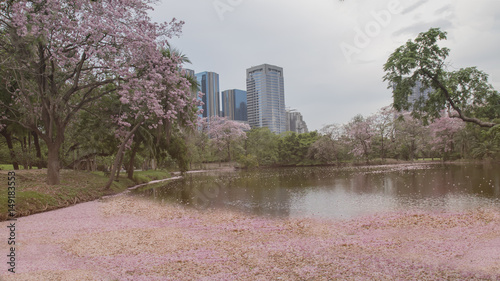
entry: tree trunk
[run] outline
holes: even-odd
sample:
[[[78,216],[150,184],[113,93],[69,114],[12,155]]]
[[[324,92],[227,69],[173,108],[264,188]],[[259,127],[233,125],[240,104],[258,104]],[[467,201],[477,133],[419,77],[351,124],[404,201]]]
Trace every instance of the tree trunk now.
[[[109,178],[107,183],[105,187],[105,189],[110,189],[111,186],[115,178],[118,168],[117,168],[120,162],[121,162],[121,157],[122,159],[125,147],[125,145],[123,142],[120,146],[120,147],[114,162],[111,168],[110,174],[110,178]]]
[[[410,153],[409,158],[410,156],[410,161],[413,161],[414,160],[414,156],[415,144],[413,139],[411,142],[410,149]]]
[[[138,141],[137,144],[136,142],[132,148],[132,149],[129,162],[127,168],[127,177],[131,180],[133,180],[134,166],[134,162],[136,153],[140,145],[140,144]]]
[[[491,128],[499,124],[491,122],[485,122],[479,119],[465,116],[465,115],[462,110],[455,102],[451,97],[451,95],[448,89],[437,77],[437,75],[434,75],[427,70],[423,70],[426,76],[434,81],[442,91],[445,97],[449,104],[458,114],[459,115],[450,115],[451,118],[457,118],[461,119],[465,122],[469,122],[474,123],[480,126],[481,127],[487,128]]]
[[[56,143],[57,144],[47,144],[48,149],[47,170],[47,183],[50,185],[56,185],[60,184],[60,179],[59,168],[60,170],[59,161],[59,151],[60,145]]]
[[[10,133],[8,133],[6,129],[4,129],[0,131],[0,134],[2,134],[6,140],[7,144],[9,150],[12,163],[14,170],[19,170],[19,165],[17,161],[16,162],[16,157],[15,152],[13,147],[12,138]]]
[[[134,135],[135,131],[139,128],[143,121],[139,121],[139,123],[135,125],[135,127],[129,132],[127,134],[124,139],[120,145],[118,152],[111,170],[110,173],[110,177],[105,187],[105,189],[110,189],[111,186],[114,180],[117,169],[121,162],[125,149],[126,144],[130,138]]]
[[[23,156],[23,160],[22,163],[24,171],[29,169],[29,156],[28,158],[29,152],[27,146],[26,136],[23,136],[23,138],[18,140],[20,143]]]
[[[381,157],[383,161],[385,158],[385,151],[384,142],[384,138],[382,135],[381,142]]]
[[[123,162],[124,156],[123,158],[124,154],[124,151],[123,154],[120,160],[118,167],[117,166],[116,177],[118,180],[119,176]]]
[[[27,156],[29,168],[31,171],[33,164],[33,162],[32,162],[30,157],[29,157],[31,154],[31,133],[28,133],[28,158]]]
[[[32,132],[34,143],[36,152],[37,162],[36,160],[36,164],[38,168],[38,169],[42,169],[44,165],[43,164],[42,156],[41,151],[40,145],[39,143],[39,139],[38,135],[34,132]]]

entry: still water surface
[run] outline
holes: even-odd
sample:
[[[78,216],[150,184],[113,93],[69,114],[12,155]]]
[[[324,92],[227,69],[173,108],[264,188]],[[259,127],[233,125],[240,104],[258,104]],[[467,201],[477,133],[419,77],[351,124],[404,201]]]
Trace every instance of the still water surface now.
[[[409,164],[402,165],[338,168],[328,167],[298,168],[279,168],[250,171],[218,172],[187,174],[184,179],[172,181],[162,187],[137,190],[134,194],[165,202],[176,202],[201,209],[208,208],[223,208],[237,210],[259,215],[293,217],[320,217],[344,219],[378,213],[407,210],[456,211],[486,207],[500,208],[500,164]]]

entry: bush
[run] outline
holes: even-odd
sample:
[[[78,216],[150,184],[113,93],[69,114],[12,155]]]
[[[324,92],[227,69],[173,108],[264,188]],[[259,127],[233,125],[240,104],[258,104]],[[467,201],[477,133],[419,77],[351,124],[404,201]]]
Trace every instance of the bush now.
[[[251,154],[247,154],[249,155],[243,155],[239,157],[238,164],[243,168],[254,168],[259,166],[259,164],[256,156]]]

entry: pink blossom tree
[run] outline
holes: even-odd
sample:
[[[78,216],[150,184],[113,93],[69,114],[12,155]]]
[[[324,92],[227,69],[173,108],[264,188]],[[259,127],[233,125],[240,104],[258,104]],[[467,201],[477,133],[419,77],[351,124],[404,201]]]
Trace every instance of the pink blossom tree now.
[[[456,118],[450,118],[448,114],[444,113],[440,118],[434,120],[434,122],[429,125],[429,128],[432,138],[430,142],[431,148],[433,150],[439,152],[443,154],[447,154],[453,151],[454,147],[455,138],[459,132],[465,128],[465,122],[460,119]]]
[[[339,153],[335,142],[332,138],[327,135],[322,136],[309,147],[307,156],[311,159],[318,161],[321,163],[329,164],[335,160],[338,162],[339,157],[338,156]]]
[[[352,154],[356,157],[362,157],[369,161],[369,156],[372,150],[372,142],[375,135],[375,131],[373,127],[373,117],[365,118],[360,115],[354,117],[350,123],[346,125],[346,132],[351,142],[352,148]]]
[[[321,137],[311,145],[308,151],[308,157],[314,160],[320,161],[322,163],[332,163],[334,160],[338,163],[344,158],[347,153],[348,149],[345,148],[352,146],[351,145],[350,141],[345,141],[346,137],[345,132],[345,126],[338,124],[330,124],[324,126],[320,131]]]
[[[234,141],[247,138],[245,131],[249,131],[250,127],[248,124],[236,121],[230,120],[226,118],[214,116],[210,118],[208,124],[208,129],[207,133],[210,138],[212,142],[219,152],[221,152],[226,149],[228,154],[228,160],[231,161],[231,145]]]
[[[425,147],[426,141],[426,137],[428,134],[427,127],[423,126],[423,122],[418,119],[413,117],[410,112],[402,112],[398,118],[395,123],[395,133],[397,145],[399,146],[399,153],[409,160],[413,161],[420,151]]]
[[[128,97],[121,96],[122,108],[126,109],[119,115],[114,116],[118,125],[116,135],[121,141],[110,175],[110,178],[106,186],[108,189],[111,185],[115,174],[120,168],[125,150],[130,148],[136,131],[141,127],[156,131],[153,133],[157,141],[156,146],[163,137],[169,142],[172,130],[175,126],[194,128],[197,120],[198,106],[201,101],[195,97],[191,96],[191,84],[188,77],[180,67],[179,63],[184,59],[172,52],[167,52],[163,51],[159,59],[160,63],[153,64],[154,70],[153,74],[158,75],[157,79],[154,77],[145,77],[149,82],[153,81],[155,87],[158,87],[158,91],[150,93],[150,99],[138,100],[136,94],[133,90]]]
[[[396,111],[391,106],[387,106],[380,109],[373,117],[373,124],[377,134],[380,139],[380,157],[385,160],[387,147],[389,146],[387,140],[393,135],[394,127],[394,120],[396,115]]]
[[[153,24],[147,14],[154,0],[102,0],[98,1],[80,0],[20,0],[0,2],[0,57],[3,75],[0,86],[10,91],[14,100],[10,103],[1,102],[0,106],[10,112],[9,116],[17,116],[8,121],[15,122],[33,131],[48,145],[48,183],[53,185],[60,183],[59,168],[59,155],[66,127],[79,111],[106,95],[117,93],[121,103],[129,109],[111,117],[120,127],[117,134],[121,139],[121,153],[138,127],[148,122],[148,126],[154,127],[182,117],[190,109],[189,84],[179,73],[179,60],[174,57],[163,56],[159,49],[167,46],[167,39],[179,34],[182,23],[174,19],[169,23]]]

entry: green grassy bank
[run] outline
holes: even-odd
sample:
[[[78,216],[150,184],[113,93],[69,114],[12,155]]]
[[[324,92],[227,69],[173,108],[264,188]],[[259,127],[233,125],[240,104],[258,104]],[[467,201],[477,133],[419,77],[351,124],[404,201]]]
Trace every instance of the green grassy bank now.
[[[169,178],[171,173],[164,171],[138,171],[134,173],[134,180],[128,179],[125,174],[121,175],[107,191],[104,187],[108,179],[102,172],[93,172],[66,170],[61,170],[61,184],[56,186],[50,186],[46,184],[46,169],[40,170],[21,170],[15,171],[15,206],[18,217],[60,208],[76,204],[82,202],[92,201],[107,195],[117,194],[136,184],[145,183],[154,180]],[[5,165],[0,172],[0,176],[2,184],[0,184],[0,221],[5,221],[8,217],[8,180],[7,180],[9,169]]]

